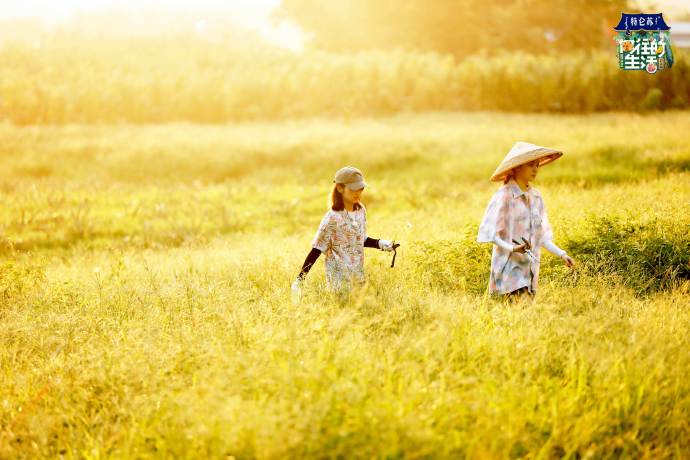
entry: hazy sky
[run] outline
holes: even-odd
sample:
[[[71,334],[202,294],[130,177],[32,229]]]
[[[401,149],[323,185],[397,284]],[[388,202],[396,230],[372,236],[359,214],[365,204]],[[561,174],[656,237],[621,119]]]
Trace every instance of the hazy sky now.
[[[269,15],[279,5],[281,0],[0,0],[0,18],[8,19],[15,18],[38,18],[48,25],[57,25],[81,13],[96,13],[111,10],[125,11],[135,13],[139,11],[147,12],[158,11],[169,13],[190,13],[190,19],[194,21],[197,32],[203,34],[207,23],[213,22],[214,14],[221,14],[224,20],[230,20],[238,25],[257,32],[262,37],[269,42],[299,52],[304,46],[304,37],[300,28],[294,24],[287,22],[275,24],[269,20]]]
[[[230,14],[240,22],[259,27],[274,8],[279,4],[281,0],[0,0],[0,18],[25,17],[40,18],[53,23],[65,20],[79,12],[91,12],[107,9],[142,10],[159,9],[171,12],[175,12],[192,10],[197,11],[221,11]],[[639,5],[650,12],[665,11],[669,17],[684,12],[690,12],[690,0],[636,0]]]
[[[237,17],[239,21],[259,23],[279,4],[281,0],[0,0],[0,17],[38,17],[52,22],[64,20],[80,12],[91,12],[110,9],[127,10],[141,10],[160,9],[166,11],[175,12],[192,10],[197,11],[216,11],[223,10]]]
[[[58,24],[80,13],[91,13],[115,9],[133,12],[158,10],[170,13],[189,12],[196,23],[196,27],[201,34],[208,21],[213,19],[214,13],[218,13],[240,26],[253,30],[269,42],[297,51],[302,50],[305,38],[300,28],[294,24],[288,23],[274,24],[269,21],[269,16],[282,0],[0,0],[0,19],[19,18],[37,18],[51,25]],[[645,12],[664,12],[667,20],[683,13],[690,13],[690,0],[636,0]]]

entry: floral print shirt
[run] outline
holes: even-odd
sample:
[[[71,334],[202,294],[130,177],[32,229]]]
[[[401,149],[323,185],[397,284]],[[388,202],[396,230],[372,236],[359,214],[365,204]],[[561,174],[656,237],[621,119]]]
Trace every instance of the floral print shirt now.
[[[311,246],[318,249],[325,255],[325,267],[328,286],[333,290],[348,289],[353,281],[363,283],[365,278],[363,266],[364,258],[364,243],[366,239],[366,208],[360,204],[360,208],[352,212],[345,210],[339,211],[329,210],[322,219]]]
[[[494,244],[492,251],[491,270],[489,282],[489,290],[491,294],[505,294],[525,286],[532,292],[536,292],[538,284],[540,248],[554,237],[541,194],[531,186],[525,193],[513,179],[495,192],[488,205],[478,231],[477,242],[493,242],[494,236],[498,235],[503,240],[510,244],[515,240],[521,242],[523,237],[530,242],[532,252],[537,260],[533,263],[527,255],[510,251]]]

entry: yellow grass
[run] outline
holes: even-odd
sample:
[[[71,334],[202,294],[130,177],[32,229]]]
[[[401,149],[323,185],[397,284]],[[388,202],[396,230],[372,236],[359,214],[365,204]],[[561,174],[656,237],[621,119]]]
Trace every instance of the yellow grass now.
[[[2,224],[0,284],[0,458],[58,457],[71,458],[353,458],[534,458],[685,457],[690,448],[689,307],[690,150],[686,141],[690,113],[673,112],[657,115],[612,114],[568,116],[437,113],[344,121],[315,120],[211,126],[194,125],[19,127],[0,125],[0,176]],[[570,272],[554,257],[544,253],[538,300],[507,305],[485,297],[490,247],[474,243],[477,226],[495,185],[486,178],[517,139],[562,148],[566,156],[541,170],[535,186],[543,193],[558,243],[578,261],[578,271]],[[367,250],[368,286],[342,305],[325,292],[322,260],[309,273],[301,305],[289,303],[289,284],[298,272],[325,207],[333,172],[346,163],[362,168],[371,186],[364,193],[370,236],[400,239],[403,245],[393,270],[387,253]]]

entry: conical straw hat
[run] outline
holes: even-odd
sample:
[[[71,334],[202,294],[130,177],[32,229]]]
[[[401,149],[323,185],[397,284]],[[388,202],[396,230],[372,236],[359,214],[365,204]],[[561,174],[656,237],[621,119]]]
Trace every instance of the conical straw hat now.
[[[557,159],[563,155],[562,152],[551,148],[543,147],[533,144],[519,141],[515,143],[509,152],[491,176],[491,181],[503,181],[508,173],[514,168],[537,159],[540,159],[539,165],[540,167]]]

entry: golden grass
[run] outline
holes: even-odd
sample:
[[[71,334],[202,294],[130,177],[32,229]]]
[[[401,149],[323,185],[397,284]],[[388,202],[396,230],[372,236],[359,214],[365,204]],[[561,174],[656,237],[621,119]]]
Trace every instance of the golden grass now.
[[[69,458],[277,458],[334,457],[419,458],[684,457],[690,447],[690,385],[687,380],[690,315],[688,289],[690,154],[685,138],[690,114],[674,112],[652,116],[622,114],[567,116],[436,113],[344,122],[324,120],[209,126],[183,124],[144,126],[1,127],[0,183],[3,225],[0,291],[0,458],[64,457]],[[507,305],[485,297],[490,247],[474,243],[477,224],[496,185],[487,181],[496,164],[517,139],[562,148],[566,156],[541,170],[536,185],[544,196],[557,239],[580,263],[574,274],[545,253],[538,300]],[[401,239],[403,245],[393,270],[387,253],[367,251],[368,285],[343,306],[325,292],[321,260],[309,274],[300,306],[289,302],[289,284],[298,271],[325,206],[333,172],[347,162],[362,168],[370,185],[365,194],[371,236]]]

